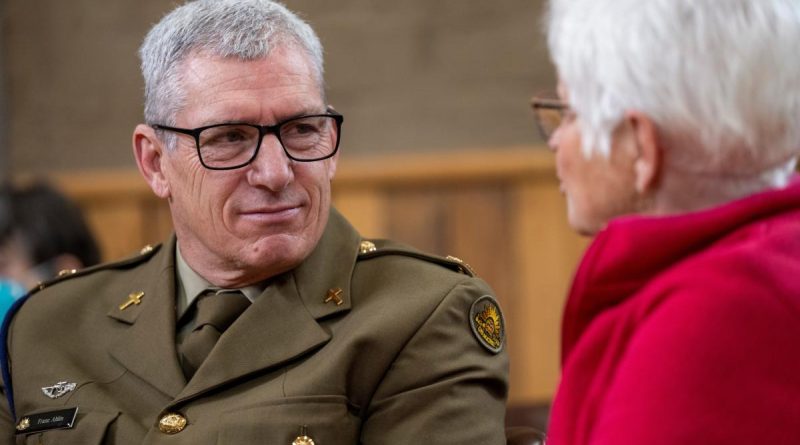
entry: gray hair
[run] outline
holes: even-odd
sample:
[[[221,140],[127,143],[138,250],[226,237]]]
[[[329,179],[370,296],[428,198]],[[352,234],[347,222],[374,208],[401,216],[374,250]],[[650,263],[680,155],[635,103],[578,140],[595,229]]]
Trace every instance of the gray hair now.
[[[145,83],[145,101],[144,114],[146,122],[173,125],[176,113],[181,109],[185,101],[182,85],[181,69],[186,58],[190,55],[199,53],[222,57],[234,57],[245,61],[266,58],[275,47],[294,46],[306,53],[316,74],[323,94],[323,62],[322,47],[318,37],[310,26],[280,3],[269,0],[199,0],[186,3],[169,13],[149,31],[139,51],[142,72]]]
[[[569,92],[569,103],[579,116],[585,156],[609,153],[611,134],[628,110],[639,110],[652,118],[667,141],[666,156],[677,166],[700,175],[707,173],[753,178],[776,185],[786,183],[800,148],[800,59],[797,46],[800,41],[800,1],[790,0],[551,0],[547,18],[549,48],[560,77]]]

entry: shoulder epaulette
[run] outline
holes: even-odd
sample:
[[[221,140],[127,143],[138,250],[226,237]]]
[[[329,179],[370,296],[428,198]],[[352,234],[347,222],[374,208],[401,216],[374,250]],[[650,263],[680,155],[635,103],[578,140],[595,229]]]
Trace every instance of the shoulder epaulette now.
[[[140,263],[150,258],[161,248],[161,244],[153,246],[149,245],[142,248],[139,253],[119,260],[100,264],[81,269],[69,269],[61,270],[55,277],[39,283],[28,292],[28,295],[32,295],[44,289],[61,282],[70,279],[88,275],[98,271],[112,269],[122,268]]]
[[[451,256],[442,257],[422,252],[412,248],[386,240],[365,240],[361,242],[358,258],[360,260],[367,260],[373,258],[390,255],[399,255],[418,259],[440,265],[452,270],[473,277],[477,276],[474,270],[466,263],[457,257]]]

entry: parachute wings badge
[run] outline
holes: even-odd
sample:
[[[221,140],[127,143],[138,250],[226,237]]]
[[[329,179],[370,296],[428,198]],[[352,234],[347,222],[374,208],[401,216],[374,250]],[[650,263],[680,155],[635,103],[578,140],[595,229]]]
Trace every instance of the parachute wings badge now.
[[[40,388],[45,395],[50,398],[53,399],[59,398],[67,393],[72,391],[77,387],[76,383],[70,383],[66,381],[61,381],[52,386],[44,387]]]

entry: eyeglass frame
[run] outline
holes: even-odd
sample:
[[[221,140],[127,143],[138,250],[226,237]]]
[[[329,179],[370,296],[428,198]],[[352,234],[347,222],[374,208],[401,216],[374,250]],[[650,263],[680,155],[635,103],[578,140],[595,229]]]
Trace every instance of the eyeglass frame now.
[[[337,112],[332,109],[328,109],[326,113],[296,116],[279,122],[273,125],[261,125],[244,122],[231,122],[215,124],[189,129],[169,126],[158,124],[150,124],[151,127],[157,130],[171,131],[176,133],[188,135],[194,138],[198,158],[204,168],[211,170],[232,170],[245,167],[253,162],[258,154],[264,137],[270,134],[274,134],[278,140],[284,152],[289,159],[298,162],[314,162],[331,158],[338,152],[341,132],[341,127],[344,119],[343,115]],[[200,152],[200,135],[202,131],[212,128],[229,125],[240,125],[247,126],[258,129],[259,133],[259,138],[252,156],[247,161],[237,165],[228,167],[214,167],[206,164]],[[280,136],[280,128],[285,124],[296,120],[315,117],[329,117],[333,118],[336,124],[336,145],[331,153],[322,157],[311,159],[300,159],[292,156],[286,148]]]
[[[569,104],[559,99],[557,99],[534,96],[530,102],[531,108],[533,109],[538,130],[545,142],[549,141],[555,131],[555,129],[549,132],[545,128],[540,117],[539,109],[554,110],[559,113],[559,125],[555,127],[557,129],[561,124],[566,113],[570,111],[570,107]]]

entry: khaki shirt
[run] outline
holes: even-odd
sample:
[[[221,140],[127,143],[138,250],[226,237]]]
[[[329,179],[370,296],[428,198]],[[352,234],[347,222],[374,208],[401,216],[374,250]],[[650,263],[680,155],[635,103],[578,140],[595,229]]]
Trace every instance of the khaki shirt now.
[[[176,303],[177,323],[176,344],[180,345],[187,335],[195,327],[196,315],[189,311],[192,305],[199,295],[209,289],[219,289],[206,280],[194,271],[185,261],[180,252],[180,247],[177,242],[175,248],[176,292]],[[259,295],[263,293],[265,286],[264,284],[257,284],[238,289],[251,303],[255,301]]]
[[[53,282],[30,297],[13,318],[7,344],[16,417],[12,418],[7,407],[0,413],[0,430],[6,444],[291,444],[304,431],[317,445],[438,444],[504,444],[504,420],[508,362],[502,343],[503,328],[486,283],[469,275],[459,263],[431,256],[385,241],[364,244],[358,233],[333,209],[326,231],[313,253],[298,268],[276,277],[251,306],[228,329],[189,383],[182,374],[175,346],[176,319],[175,240],[142,255],[123,261],[91,268]],[[28,433],[40,415],[75,407],[79,408],[73,428]],[[138,302],[122,307],[130,295],[143,293]],[[485,342],[494,332],[500,342],[495,349]],[[15,436],[15,425],[24,431]]]

